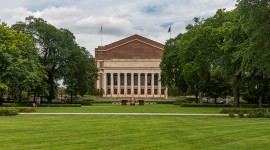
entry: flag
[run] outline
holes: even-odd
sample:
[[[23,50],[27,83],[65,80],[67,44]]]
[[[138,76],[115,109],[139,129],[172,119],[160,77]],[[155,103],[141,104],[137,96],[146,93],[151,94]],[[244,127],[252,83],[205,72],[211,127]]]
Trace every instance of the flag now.
[[[169,27],[168,32],[168,33],[171,32],[171,27]]]

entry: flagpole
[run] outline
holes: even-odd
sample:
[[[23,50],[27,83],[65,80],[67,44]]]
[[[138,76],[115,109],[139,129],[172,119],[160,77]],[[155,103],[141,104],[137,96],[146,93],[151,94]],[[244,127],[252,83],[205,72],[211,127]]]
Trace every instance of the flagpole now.
[[[103,46],[102,43],[102,24],[101,26],[101,31],[100,29],[101,37],[101,46]]]

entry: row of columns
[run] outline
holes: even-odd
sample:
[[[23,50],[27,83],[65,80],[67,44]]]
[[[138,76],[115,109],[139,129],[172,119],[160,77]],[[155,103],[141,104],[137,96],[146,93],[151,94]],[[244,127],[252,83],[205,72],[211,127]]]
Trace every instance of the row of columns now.
[[[147,77],[148,73],[136,73],[138,75],[137,94],[136,95],[140,96],[146,96],[146,97],[150,95],[151,96],[161,96],[159,97],[166,95],[167,90],[165,93],[160,92],[162,91],[162,89],[160,79],[160,73],[151,73],[151,94],[148,94],[148,92]],[[128,87],[127,82],[127,74],[129,73],[124,73],[124,94],[121,94],[121,92],[120,77],[121,73],[117,73],[117,96],[134,96],[134,75],[135,73],[130,73],[131,75],[131,86],[130,84],[131,93],[129,94],[127,94]],[[103,73],[103,82],[104,96],[109,96],[107,91],[108,87],[107,88],[108,83],[107,78],[107,73]],[[114,75],[115,73],[111,72],[113,73],[109,73],[110,75],[111,80],[110,83],[110,95],[115,95],[114,92]],[[158,83],[157,94],[155,94],[154,75],[157,74],[158,74]],[[141,85],[141,74],[144,74],[144,85]],[[142,95],[141,92],[141,87],[145,88],[144,89],[144,94]]]

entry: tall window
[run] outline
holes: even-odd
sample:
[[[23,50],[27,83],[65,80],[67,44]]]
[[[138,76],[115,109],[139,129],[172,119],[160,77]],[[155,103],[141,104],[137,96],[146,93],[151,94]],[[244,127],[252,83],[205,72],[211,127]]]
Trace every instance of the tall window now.
[[[127,75],[127,85],[129,85],[130,87],[131,83],[131,74],[129,72]]]
[[[117,73],[115,73],[113,74],[114,84],[112,85],[116,86],[117,84]]]
[[[154,76],[154,86],[158,86],[158,73],[155,73]]]
[[[124,73],[121,73],[120,76],[120,85],[123,86],[124,84]]]
[[[107,73],[107,85],[111,85],[111,74],[109,73]]]
[[[151,84],[151,74],[149,72],[147,75],[147,85],[150,86]]]
[[[134,75],[134,86],[138,86],[138,74],[136,72]]]
[[[142,87],[143,85],[144,87],[145,81],[145,74],[143,72],[140,77],[141,78],[141,82],[140,80],[141,83],[140,83]]]

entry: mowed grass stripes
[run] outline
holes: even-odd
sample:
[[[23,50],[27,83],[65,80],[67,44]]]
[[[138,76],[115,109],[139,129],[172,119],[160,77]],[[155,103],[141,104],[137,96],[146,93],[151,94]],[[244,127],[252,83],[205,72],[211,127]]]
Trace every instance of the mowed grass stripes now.
[[[141,149],[153,150],[160,149],[238,149],[268,149],[270,146],[270,119],[264,119],[239,118],[219,117],[183,116],[113,116],[107,115],[103,116],[73,116],[65,115],[61,116],[57,115],[35,115],[33,116],[23,115],[11,117],[0,117],[0,139],[1,149],[5,150],[30,149],[52,149],[56,150],[69,149],[108,149],[112,150]]]

